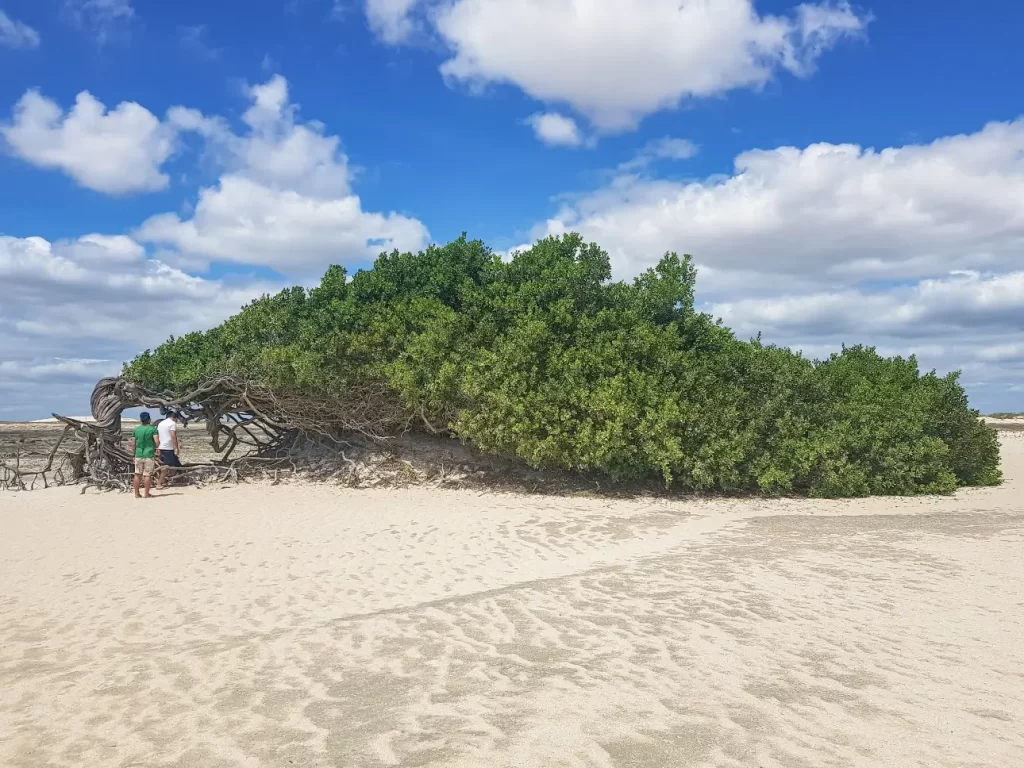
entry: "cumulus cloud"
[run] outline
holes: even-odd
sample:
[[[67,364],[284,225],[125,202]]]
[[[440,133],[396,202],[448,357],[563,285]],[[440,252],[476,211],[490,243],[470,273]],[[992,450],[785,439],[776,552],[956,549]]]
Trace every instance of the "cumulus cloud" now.
[[[224,142],[233,155],[227,166],[232,171],[265,186],[292,189],[304,195],[326,198],[348,195],[350,188],[350,174],[347,158],[341,151],[339,137],[324,135],[324,125],[316,122],[297,123],[297,107],[290,103],[288,82],[277,74],[266,83],[247,89],[252,105],[242,116],[250,132],[243,137],[227,136]]]
[[[141,241],[175,249],[186,257],[260,265],[290,272],[320,271],[329,262],[350,259],[371,259],[385,249],[417,250],[426,244],[429,234],[421,221],[395,213],[364,212],[360,198],[351,191],[351,172],[337,136],[327,136],[321,123],[299,121],[297,107],[290,103],[287,80],[279,76],[247,90],[252,104],[242,117],[249,131],[241,136],[233,134],[221,123],[194,112],[175,112],[172,118],[177,124],[193,126],[205,134],[214,148],[224,171],[215,185],[202,189],[190,219],[171,212],[149,218],[134,234]]]
[[[136,236],[145,242],[174,247],[186,255],[208,259],[266,266],[292,273],[318,272],[328,263],[350,259],[371,259],[386,249],[415,250],[425,245],[429,233],[418,220],[392,213],[386,214],[364,212],[356,195],[332,198],[311,197],[292,190],[263,185],[243,176],[224,175],[216,186],[202,190],[192,217],[184,220],[176,214],[168,213],[149,218],[136,232]]]
[[[540,102],[569,105],[607,133],[631,129],[647,114],[676,107],[688,99],[715,96],[738,88],[761,88],[781,71],[804,77],[812,72],[819,57],[842,39],[864,34],[869,19],[844,0],[800,4],[788,15],[759,14],[752,0],[607,0],[596,2],[562,0],[367,0],[367,13],[373,29],[390,43],[406,39],[413,28],[412,18],[425,17],[452,54],[442,66],[442,74],[451,81],[473,85],[512,84]]]
[[[147,256],[141,246],[125,236],[88,235],[75,240],[51,242],[39,237],[19,238],[0,236],[0,275],[8,286],[0,320],[20,337],[58,338],[68,334],[68,343],[75,349],[83,339],[130,341],[163,340],[168,334],[179,333],[219,322],[266,286],[247,283],[236,290],[223,282],[192,275]],[[158,299],[159,311],[153,308]]]
[[[549,112],[535,114],[526,119],[526,123],[532,127],[537,138],[546,145],[554,146],[577,147],[584,143],[584,139],[575,120],[558,113]]]
[[[12,154],[38,167],[63,171],[84,187],[111,194],[120,194],[159,190],[167,187],[169,179],[160,167],[173,154],[177,130],[173,125],[163,122],[144,107],[134,102],[123,102],[110,111],[88,92],[80,92],[71,111],[65,113],[58,104],[31,89],[15,105],[12,120],[0,123],[0,131]]]
[[[205,141],[208,154],[222,172],[215,185],[201,189],[190,218],[167,212],[149,218],[135,232],[138,240],[178,251],[168,257],[176,263],[198,265],[219,259],[284,270],[317,271],[330,261],[371,258],[388,249],[416,250],[426,244],[429,234],[420,221],[400,214],[366,212],[351,187],[351,171],[338,137],[326,134],[323,124],[299,119],[297,106],[290,102],[288,82],[279,75],[246,90],[250,105],[243,115],[244,134],[234,134],[226,120],[182,106],[172,107],[162,121],[141,105],[127,101],[110,110],[84,91],[68,113],[36,91],[28,91],[14,108],[13,118],[0,127],[11,153],[39,167],[63,171],[85,187],[114,195],[165,189],[170,181],[162,166],[173,156],[181,133],[198,133]]]
[[[30,26],[9,16],[0,9],[0,46],[15,49],[30,49],[39,47],[41,40],[37,31]]]
[[[579,229],[603,244],[611,254],[618,274],[632,274],[654,263],[667,248],[692,253],[715,273],[746,271],[751,277],[824,281],[831,285],[848,285],[867,280],[893,280],[940,275],[955,269],[995,270],[1018,263],[1024,240],[1024,118],[1012,122],[992,123],[976,133],[942,138],[931,143],[875,150],[854,145],[821,144],[745,152],[736,158],[733,175],[686,183],[621,175],[604,187],[576,198],[534,232],[539,235]]]
[[[0,309],[0,333],[6,341],[0,354],[0,418],[41,418],[54,408],[76,413],[87,407],[89,390],[100,376],[118,372],[122,362],[146,348],[160,344],[169,334],[180,334],[217,325],[254,297],[281,287],[270,283],[248,280],[233,283],[194,276],[147,256],[141,245],[127,237],[92,234],[70,241],[51,242],[39,237],[19,238],[0,236],[0,278],[6,287]]]

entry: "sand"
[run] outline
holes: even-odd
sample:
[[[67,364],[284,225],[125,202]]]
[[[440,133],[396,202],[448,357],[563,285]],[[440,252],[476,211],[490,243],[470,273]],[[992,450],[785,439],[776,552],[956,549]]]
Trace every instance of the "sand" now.
[[[1024,430],[1024,417],[1011,417],[1005,418],[987,417],[983,417],[983,421],[988,425],[993,428],[1001,431],[1006,430],[1012,431],[1017,430]]]
[[[750,766],[1021,766],[1024,755],[1024,433],[1003,433],[1007,485],[943,498],[852,501],[614,501],[413,490],[352,490],[294,485],[175,491],[152,501],[62,489],[0,496],[0,766],[457,766],[461,767]]]

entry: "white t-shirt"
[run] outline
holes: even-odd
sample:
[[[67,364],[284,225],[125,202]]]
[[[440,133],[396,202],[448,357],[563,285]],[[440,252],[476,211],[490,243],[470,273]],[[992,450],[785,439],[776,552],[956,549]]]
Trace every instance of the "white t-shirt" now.
[[[174,450],[174,445],[171,437],[176,431],[177,424],[170,418],[164,418],[157,426],[159,437],[159,450]]]

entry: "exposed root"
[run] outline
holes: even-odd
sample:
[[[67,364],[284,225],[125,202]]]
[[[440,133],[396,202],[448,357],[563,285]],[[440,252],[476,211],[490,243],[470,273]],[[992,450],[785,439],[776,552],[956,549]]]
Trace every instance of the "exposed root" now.
[[[308,466],[311,447],[332,443],[335,456],[341,446],[349,445],[344,434],[379,443],[408,430],[413,418],[400,407],[386,384],[371,384],[353,390],[330,402],[284,396],[231,375],[213,377],[182,398],[146,391],[135,383],[115,377],[99,380],[91,396],[92,421],[82,421],[52,414],[65,428],[41,468],[26,469],[19,451],[12,460],[0,460],[0,489],[23,490],[73,483],[104,489],[129,490],[135,465],[121,430],[121,414],[125,409],[139,407],[158,409],[164,415],[174,414],[185,423],[203,422],[218,459],[208,464],[188,465],[174,472],[179,482],[238,481],[245,476],[273,471],[279,478],[281,471],[317,470]]]

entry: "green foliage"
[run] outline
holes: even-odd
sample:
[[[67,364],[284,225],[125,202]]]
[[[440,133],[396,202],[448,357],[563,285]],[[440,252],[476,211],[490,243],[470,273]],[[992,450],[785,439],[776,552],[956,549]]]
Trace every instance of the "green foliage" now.
[[[608,254],[573,234],[544,240],[506,263],[477,241],[460,240],[416,254],[384,253],[371,269],[349,276],[335,265],[314,289],[293,288],[256,300],[216,329],[171,340],[127,364],[124,375],[147,387],[181,394],[212,373],[234,372],[288,393],[328,400],[355,385],[384,382],[396,402],[426,428],[446,431],[490,453],[521,458],[533,466],[598,474],[615,481],[658,481],[679,489],[843,497],[883,494],[948,493],[961,486],[999,483],[997,438],[970,408],[956,375],[921,374],[915,358],[882,358],[871,347],[849,347],[823,361],[811,361],[786,349],[741,340],[694,306],[696,271],[689,256],[669,255],[630,283],[612,281]]]

